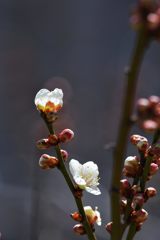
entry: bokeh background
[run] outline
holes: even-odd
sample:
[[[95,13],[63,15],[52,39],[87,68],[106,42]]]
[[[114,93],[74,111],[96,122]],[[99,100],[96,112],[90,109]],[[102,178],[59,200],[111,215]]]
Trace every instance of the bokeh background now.
[[[46,171],[41,170],[38,166],[39,157],[43,152],[38,151],[35,146],[35,140],[47,136],[48,132],[34,105],[34,97],[38,90],[42,88],[54,89],[56,87],[62,88],[64,92],[64,107],[56,126],[58,131],[66,127],[75,130],[75,140],[63,147],[69,151],[71,157],[83,162],[91,160],[96,162],[100,167],[101,186],[102,196],[95,196],[85,193],[85,205],[98,206],[103,218],[103,227],[96,229],[98,240],[110,239],[108,233],[104,230],[104,226],[110,219],[109,191],[110,185],[112,161],[112,149],[108,149],[108,144],[115,142],[121,110],[124,85],[124,68],[129,60],[134,43],[135,34],[129,27],[129,11],[134,2],[130,0],[119,1],[105,0],[0,0],[0,98],[1,106],[0,129],[0,228],[4,240],[44,240],[81,239],[72,232],[72,228],[75,223],[68,215],[77,209],[62,176],[56,170]],[[160,94],[160,70],[159,66],[160,58],[160,47],[159,43],[153,43],[146,55],[140,77],[137,93],[137,97],[141,96],[146,97],[153,94]],[[141,232],[138,233],[135,239],[142,240],[159,239],[160,217],[160,173],[153,180],[153,186],[157,186],[159,195],[148,203],[146,207],[150,215]],[[129,155],[135,154],[135,149],[130,147]],[[138,129],[134,128],[133,132],[138,133]]]

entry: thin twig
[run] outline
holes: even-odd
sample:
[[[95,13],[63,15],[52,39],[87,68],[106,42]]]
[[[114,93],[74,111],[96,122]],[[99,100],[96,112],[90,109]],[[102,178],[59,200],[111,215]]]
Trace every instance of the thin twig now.
[[[70,190],[71,191],[76,203],[78,209],[80,214],[81,214],[83,221],[82,219],[82,223],[84,227],[89,240],[96,240],[96,237],[89,223],[85,213],[81,197],[76,197],[76,187],[73,183],[69,174],[64,163],[64,161],[61,154],[61,150],[59,145],[58,143],[55,147],[55,149],[57,156],[59,160],[59,169],[61,172],[66,181],[67,184]],[[49,123],[44,119],[50,133],[50,134],[54,134],[54,132],[53,127],[51,123]]]
[[[152,157],[148,156],[150,157],[147,157],[145,163],[142,176],[141,175],[140,182],[141,192],[143,193],[145,190],[145,188],[149,172],[150,168],[150,165],[152,161]],[[127,238],[126,240],[132,240],[134,236],[136,233],[136,228],[133,224],[132,222],[131,225],[130,225],[128,233]],[[156,144],[159,140],[160,136],[160,129],[158,129],[155,133],[153,137],[153,139],[152,144]]]
[[[140,68],[144,54],[149,42],[149,38],[145,30],[141,29],[138,34],[136,44],[133,53],[129,70],[127,73],[127,80],[125,93],[122,111],[122,118],[120,123],[118,135],[114,153],[113,171],[112,176],[111,198],[112,218],[113,225],[112,234],[112,240],[120,240],[121,229],[120,212],[120,192],[119,194],[120,183],[123,161],[125,154],[128,137],[131,125],[130,122],[130,118],[132,114],[133,109],[136,90],[138,76]]]

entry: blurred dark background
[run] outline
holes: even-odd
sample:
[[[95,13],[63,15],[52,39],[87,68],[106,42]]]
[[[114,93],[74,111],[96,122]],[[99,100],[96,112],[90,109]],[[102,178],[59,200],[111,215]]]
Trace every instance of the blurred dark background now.
[[[124,78],[124,68],[128,62],[134,42],[135,34],[129,27],[129,13],[134,1],[100,0],[0,0],[0,98],[1,106],[0,131],[0,157],[1,161],[0,168],[0,230],[5,240],[44,240],[81,239],[72,232],[72,228],[75,223],[68,215],[77,209],[71,195],[61,176],[57,170],[44,171],[38,167],[39,156],[45,151],[39,152],[35,146],[35,140],[47,136],[48,132],[34,105],[35,94],[42,88],[54,89],[56,87],[62,88],[64,92],[64,107],[56,126],[59,131],[66,127],[75,130],[75,140],[64,147],[70,152],[70,158],[75,158],[82,162],[93,161],[99,165],[101,181],[102,196],[95,196],[85,193],[85,205],[98,206],[103,218],[103,227],[96,227],[97,236],[99,240],[109,239],[108,233],[104,230],[104,226],[110,219],[109,190],[110,184],[112,161],[112,150],[107,150],[107,145],[115,141],[121,109],[121,101],[123,96]],[[159,75],[160,47],[159,43],[153,43],[146,56],[141,73],[137,92],[137,96],[146,97],[153,94],[159,95],[160,91]],[[150,215],[142,230],[135,239],[159,239],[160,230],[160,190],[159,195],[148,203],[146,207]],[[160,185],[160,173],[153,180],[153,186],[157,186],[158,190]],[[135,154],[135,150],[130,148],[129,155]],[[135,128],[133,132],[136,133],[140,131]]]

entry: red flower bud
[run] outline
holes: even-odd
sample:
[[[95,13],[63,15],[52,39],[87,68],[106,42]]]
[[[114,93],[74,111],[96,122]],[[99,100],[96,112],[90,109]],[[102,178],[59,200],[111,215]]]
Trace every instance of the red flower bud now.
[[[149,188],[145,189],[144,195],[147,201],[148,199],[149,198],[156,196],[157,192],[157,190],[156,189],[152,187],[147,187]]]
[[[139,151],[144,152],[148,149],[149,145],[148,141],[145,137],[138,135],[132,135],[130,138],[130,140],[133,145],[136,145]]]
[[[130,196],[131,192],[131,186],[128,180],[126,179],[122,179],[120,182],[120,192],[121,196],[128,198]]]
[[[157,96],[150,96],[149,99],[149,103],[151,107],[153,107],[159,103],[160,102],[160,98]]]
[[[138,194],[141,190],[140,186],[138,185],[133,185],[132,188],[132,194],[134,195]]]
[[[82,235],[86,234],[86,232],[82,224],[76,224],[73,228],[74,232],[80,235]]]
[[[36,145],[38,149],[43,150],[48,149],[51,145],[48,140],[49,139],[40,139],[42,140],[38,140],[36,144]]]
[[[121,214],[125,214],[124,213],[126,209],[127,204],[127,200],[122,199],[120,202],[120,208]]]
[[[75,212],[71,214],[71,217],[76,221],[81,222],[82,220],[82,216],[79,214],[81,213]]]
[[[155,106],[154,111],[154,113],[156,117],[160,117],[160,103],[159,103]]]
[[[146,210],[142,209],[141,209],[137,211],[133,211],[131,215],[131,217],[132,221],[138,224],[142,223],[148,218],[148,214]]]
[[[144,198],[142,194],[139,193],[134,196],[132,204],[133,208],[136,208],[137,206],[141,208],[143,206],[144,202]]]
[[[111,235],[112,231],[113,222],[109,222],[105,227],[107,231],[108,231]]]
[[[66,161],[68,158],[68,152],[65,150],[61,149],[61,154],[64,161]]]
[[[44,154],[40,157],[39,162],[39,166],[43,169],[48,169],[56,167],[59,163],[59,160],[55,157],[53,157],[47,154]]]
[[[48,136],[48,140],[51,145],[57,145],[58,143],[58,138],[55,134],[51,134]]]
[[[140,98],[137,102],[137,109],[139,113],[144,113],[148,110],[150,103],[149,105],[149,100],[145,98]]]
[[[147,132],[154,132],[158,127],[158,123],[156,121],[152,120],[145,120],[142,124],[142,128]]]
[[[59,134],[59,138],[60,142],[64,143],[68,142],[73,139],[74,135],[74,132],[72,130],[68,129],[65,129]]]
[[[149,29],[151,30],[155,30],[159,27],[160,21],[158,14],[154,13],[150,13],[150,15],[149,13],[147,17],[148,25]]]
[[[159,169],[158,165],[155,163],[151,163],[150,168],[150,172],[149,173],[151,176],[155,174],[156,174]]]

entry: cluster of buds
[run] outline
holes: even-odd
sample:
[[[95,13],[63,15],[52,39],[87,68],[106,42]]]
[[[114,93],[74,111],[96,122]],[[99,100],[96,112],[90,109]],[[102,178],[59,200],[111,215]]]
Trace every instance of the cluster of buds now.
[[[59,135],[51,134],[47,137],[49,138],[42,139],[38,141],[37,141],[36,145],[38,149],[44,150],[50,148],[51,146],[55,146],[61,143],[66,143],[72,140],[74,136],[74,132],[72,130],[68,129],[64,129]],[[43,154],[39,161],[39,164],[42,169],[49,169],[54,167],[52,166],[51,168],[50,162],[56,157],[51,157],[49,158],[47,154]],[[68,152],[65,150],[62,149],[60,150],[62,159],[65,161],[68,159]],[[57,165],[55,164],[54,166],[57,166],[58,164]],[[48,168],[47,166],[48,164]],[[51,160],[48,160],[49,159]]]
[[[36,144],[38,148],[44,150],[44,149],[48,149],[49,147],[54,146],[60,143],[66,143],[72,140],[74,136],[74,132],[72,130],[68,129],[64,129],[62,132],[57,135],[55,134],[51,134],[47,137],[49,138],[42,139],[36,142],[38,143]]]
[[[160,5],[154,0],[138,0],[138,2],[137,6],[133,9],[130,20],[131,22],[131,24],[135,30],[139,30],[139,29],[143,28],[147,31],[149,36],[158,40],[160,40]]]
[[[55,91],[50,91],[46,89],[41,89],[36,95],[35,100],[35,104],[42,117],[49,126],[52,123],[57,119],[57,115],[58,111],[62,108],[63,104],[63,91],[57,88],[53,90]],[[66,143],[72,140],[74,136],[74,132],[72,130],[68,129],[64,129],[63,131],[56,135],[57,134],[50,134],[47,138],[41,139],[36,143],[38,149],[44,150],[50,148],[51,146],[55,146],[61,143]],[[59,165],[59,161],[56,157],[50,156],[46,154],[43,154],[40,158],[39,162],[39,166],[43,169],[50,169],[55,167]],[[68,154],[66,150],[60,149],[61,157],[64,161],[68,159]]]
[[[124,167],[123,172],[124,176],[129,177],[135,178],[136,177],[140,177],[143,173],[144,167],[148,160],[149,162],[150,160],[150,166],[148,174],[148,180],[155,174],[156,174],[159,169],[160,165],[160,144],[155,144],[150,146],[147,139],[145,137],[138,135],[132,135],[130,138],[131,143],[136,146],[140,154],[140,157],[136,156],[130,156],[125,159],[124,163]]]
[[[147,99],[148,98],[140,98],[137,103],[137,111],[138,123],[141,128],[147,132],[153,132],[158,129],[160,128],[160,97],[156,96],[151,96]]]
[[[62,131],[58,136],[54,134],[51,134],[47,137],[49,138],[42,139],[38,141],[37,141],[36,145],[38,149],[44,150],[50,148],[51,146],[55,146],[59,144],[60,143],[68,142],[72,139],[74,135],[73,131],[69,129],[66,129]],[[39,166],[43,169],[49,169],[59,165],[58,164],[59,160],[58,160],[53,163],[53,159],[58,159],[55,157],[53,157],[46,154],[43,154],[40,159],[39,162]],[[60,149],[61,157],[65,162],[68,158],[68,153],[66,150],[62,149]]]
[[[138,151],[140,156],[130,156],[125,159],[124,163],[123,174],[125,178],[120,181],[120,198],[121,196],[120,207],[121,213],[124,224],[129,224],[133,222],[136,224],[136,231],[140,230],[141,226],[148,217],[148,213],[143,209],[143,205],[152,197],[156,196],[157,192],[156,188],[150,187],[146,188],[142,181],[150,180],[155,173],[159,170],[160,164],[160,144],[158,143],[154,144],[150,146],[149,141],[145,137],[138,135],[132,135],[130,138],[130,142],[136,147]],[[111,234],[113,223],[111,222],[106,225],[106,230]],[[144,177],[144,172],[145,170],[148,178]],[[129,177],[130,178],[133,179],[133,183],[131,184]],[[147,166],[147,168],[144,167]]]
[[[99,227],[101,224],[101,220],[100,211],[99,213],[97,206],[94,211],[91,206],[85,206],[84,209],[85,214],[90,225],[92,229],[92,231],[95,231],[94,224],[96,223]],[[79,212],[75,212],[71,214],[71,217],[76,221],[80,223],[78,224],[76,224],[73,228],[74,232],[80,235],[82,235],[86,234],[85,228],[84,227],[82,223],[83,221],[83,219],[80,213]]]

